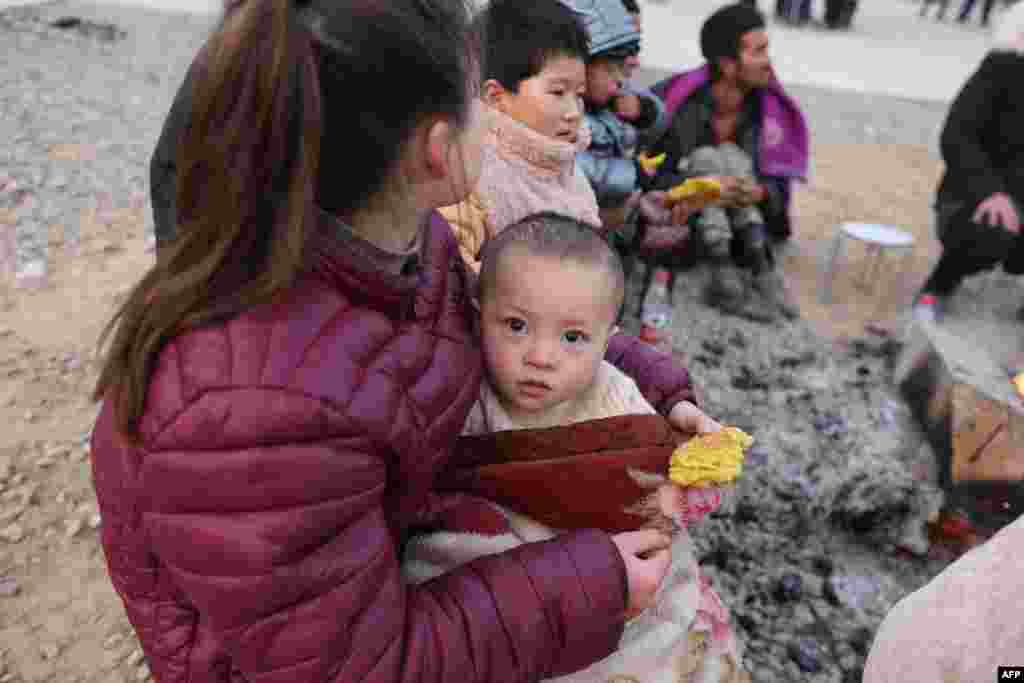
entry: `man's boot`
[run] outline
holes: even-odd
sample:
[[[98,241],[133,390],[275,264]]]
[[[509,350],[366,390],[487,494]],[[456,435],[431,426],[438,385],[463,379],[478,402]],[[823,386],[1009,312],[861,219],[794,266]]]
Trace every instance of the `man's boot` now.
[[[760,294],[769,305],[785,318],[792,321],[799,318],[799,308],[789,299],[782,275],[771,261],[766,246],[761,245],[752,252],[753,259],[752,268],[753,278],[752,283],[754,290]]]
[[[722,240],[709,245],[709,279],[705,292],[706,302],[727,312],[737,313],[742,309],[746,295],[746,289],[736,266],[730,258],[728,241]]]

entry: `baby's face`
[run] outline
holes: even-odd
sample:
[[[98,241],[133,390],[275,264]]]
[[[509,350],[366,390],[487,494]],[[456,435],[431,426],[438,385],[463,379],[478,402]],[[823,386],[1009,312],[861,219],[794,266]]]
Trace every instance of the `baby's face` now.
[[[492,383],[504,407],[512,414],[537,414],[576,398],[591,386],[604,355],[616,319],[614,283],[600,267],[531,254],[522,246],[510,245],[502,256],[494,282],[481,302],[481,325],[484,356]]]
[[[539,74],[520,82],[518,92],[504,91],[499,97],[497,105],[499,110],[544,136],[564,142],[575,144],[583,114],[582,98],[586,82],[586,68],[582,59],[564,56],[558,56],[547,60]]]
[[[618,94],[626,77],[626,67],[624,58],[600,58],[587,65],[586,70],[587,83],[586,98],[592,105],[599,107],[607,106],[610,100]]]

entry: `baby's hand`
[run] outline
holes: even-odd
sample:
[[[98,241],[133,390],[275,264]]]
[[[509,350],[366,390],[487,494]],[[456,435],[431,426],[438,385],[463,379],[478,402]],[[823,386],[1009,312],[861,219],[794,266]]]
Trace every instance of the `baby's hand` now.
[[[627,121],[634,121],[640,117],[642,112],[640,100],[638,96],[633,94],[627,94],[616,97],[614,103],[614,109],[617,116]]]
[[[691,434],[707,434],[722,430],[722,425],[708,416],[693,403],[689,401],[681,401],[672,408],[668,418],[673,427],[678,431]]]

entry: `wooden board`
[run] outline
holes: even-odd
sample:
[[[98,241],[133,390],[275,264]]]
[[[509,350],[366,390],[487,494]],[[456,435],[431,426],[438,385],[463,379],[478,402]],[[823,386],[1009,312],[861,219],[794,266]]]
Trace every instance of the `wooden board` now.
[[[952,393],[952,478],[953,482],[972,481],[1024,481],[1024,418],[1005,403],[992,399],[969,384],[959,383],[954,386]]]
[[[915,323],[909,332],[907,345],[896,369],[895,380],[914,411],[939,459],[941,482],[945,485],[972,482],[1024,482],[1024,401],[1017,393],[1006,370],[980,345],[935,325]]]

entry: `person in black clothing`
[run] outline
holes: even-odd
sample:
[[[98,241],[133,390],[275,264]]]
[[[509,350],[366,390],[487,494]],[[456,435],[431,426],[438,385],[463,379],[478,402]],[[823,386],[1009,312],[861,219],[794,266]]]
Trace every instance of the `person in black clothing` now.
[[[968,20],[977,0],[964,0],[956,20],[960,23],[964,23]],[[980,24],[983,26],[988,26],[991,12],[995,4],[995,0],[983,0],[982,13]]]
[[[946,170],[938,188],[935,206],[937,232],[944,251],[916,300],[913,311],[921,319],[934,320],[941,316],[946,302],[965,277],[1002,265],[1007,274],[1024,274],[1024,237],[1021,233],[1021,220],[1024,214],[1024,86],[1024,4],[1018,3],[1004,15],[996,46],[984,59],[977,71],[969,78],[952,104],[941,137],[941,150]]]

